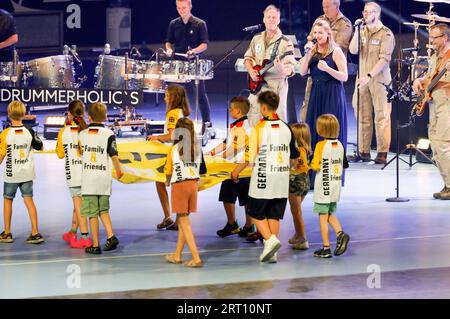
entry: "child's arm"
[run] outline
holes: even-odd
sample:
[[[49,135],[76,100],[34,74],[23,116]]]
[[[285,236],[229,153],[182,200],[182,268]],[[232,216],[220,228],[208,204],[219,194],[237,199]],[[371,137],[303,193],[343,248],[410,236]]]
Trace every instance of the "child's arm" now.
[[[168,129],[168,133],[167,134],[159,135],[152,135],[147,137],[147,140],[153,141],[168,142],[172,141],[172,133],[174,129]]]
[[[30,133],[32,137],[32,140],[31,145],[33,149],[38,150],[42,150],[43,148],[43,143],[42,141],[37,134],[31,127],[25,126],[28,130]]]
[[[116,173],[118,179],[120,179],[124,174],[122,170],[121,165],[119,159],[117,155],[111,157]]]
[[[110,156],[114,166],[116,173],[118,179],[119,179],[123,176],[123,172],[121,166],[118,156],[117,144],[116,143],[115,135],[111,135],[108,139],[107,150],[108,155]]]
[[[225,150],[226,150],[226,141],[224,141],[221,143],[209,152],[209,155],[214,156],[219,153],[220,153]]]
[[[322,156],[324,144],[323,142],[319,142],[316,146],[316,149],[315,147],[313,158],[310,165],[310,168],[316,171],[319,171],[321,168]]]
[[[58,134],[56,146],[56,153],[58,157],[58,158],[63,159],[65,154],[64,155],[64,150],[62,140],[62,136],[64,129],[63,127],[59,132]]]
[[[239,174],[249,165],[249,162],[247,160],[246,162],[238,164],[234,169],[231,174],[231,177],[234,182],[238,182],[239,178]]]

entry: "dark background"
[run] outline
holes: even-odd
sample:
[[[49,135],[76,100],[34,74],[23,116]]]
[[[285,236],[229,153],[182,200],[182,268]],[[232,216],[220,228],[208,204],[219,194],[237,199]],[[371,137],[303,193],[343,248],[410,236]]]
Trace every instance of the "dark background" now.
[[[44,2],[44,0],[0,0],[0,8],[13,12],[12,1],[28,8],[63,12],[64,18],[64,25],[68,14],[66,10],[69,5],[76,4],[80,6],[82,23],[81,29],[64,29],[64,42],[81,46],[102,46],[106,40],[106,7],[117,5],[128,5],[132,10],[132,43],[138,45],[164,42],[169,21],[177,16],[174,0],[108,0],[89,1],[77,0],[58,2]],[[246,26],[262,23],[262,11],[268,4],[274,4],[280,7],[282,11],[282,28],[285,34],[296,34],[298,39],[303,39],[315,18],[323,13],[320,0],[193,0],[193,13],[207,22],[211,41],[237,40],[243,36],[241,29]],[[383,7],[382,21],[395,33],[408,33],[413,31],[409,28],[401,25],[401,17],[412,22],[411,13],[425,13],[428,9],[428,4],[411,0],[385,0],[377,2]],[[364,4],[364,0],[341,0],[341,10],[352,22],[361,17]],[[436,4],[435,9],[441,16],[449,16],[449,6],[444,4]]]

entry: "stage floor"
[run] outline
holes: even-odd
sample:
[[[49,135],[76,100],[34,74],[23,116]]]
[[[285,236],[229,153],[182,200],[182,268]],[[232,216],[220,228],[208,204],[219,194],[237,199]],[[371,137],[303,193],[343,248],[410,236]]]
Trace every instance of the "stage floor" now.
[[[205,266],[200,269],[189,269],[181,265],[173,265],[165,262],[164,255],[174,250],[178,232],[155,230],[163,215],[153,184],[124,185],[114,181],[111,202],[111,216],[115,233],[121,242],[118,249],[99,256],[88,256],[81,250],[70,249],[60,237],[70,226],[72,205],[65,182],[63,163],[53,154],[40,154],[35,156],[37,176],[34,191],[39,217],[40,231],[47,241],[43,244],[35,246],[24,244],[30,230],[28,216],[19,195],[14,203],[12,232],[15,240],[13,244],[0,244],[0,298],[80,297],[111,298],[357,298],[449,298],[450,250],[450,202],[432,199],[432,193],[442,189],[442,182],[436,167],[429,164],[418,164],[410,168],[402,162],[400,169],[400,195],[411,200],[405,203],[389,203],[384,199],[395,196],[396,171],[394,163],[382,171],[380,165],[353,163],[347,171],[346,182],[338,207],[338,213],[344,229],[352,237],[346,255],[326,260],[313,257],[313,251],[321,245],[318,217],[313,213],[313,193],[309,193],[304,201],[303,209],[310,249],[306,251],[295,251],[290,248],[287,241],[293,235],[293,226],[289,205],[281,225],[280,238],[283,244],[276,264],[262,264],[257,260],[263,246],[259,243],[249,243],[237,236],[222,238],[216,237],[216,231],[224,226],[226,220],[222,205],[218,201],[219,185],[199,193],[199,213],[193,214],[191,220]],[[213,119],[218,130],[218,138],[223,135],[225,107],[225,99],[222,104],[215,101]],[[156,121],[164,117],[164,107],[147,106]],[[239,208],[237,213],[239,224],[244,224],[243,210]],[[45,141],[46,150],[54,147],[55,141]],[[350,124],[350,142],[354,136],[354,126]],[[133,137],[118,140],[124,142],[143,138]],[[190,257],[186,247],[185,260]],[[103,243],[105,236],[103,230],[101,236]]]

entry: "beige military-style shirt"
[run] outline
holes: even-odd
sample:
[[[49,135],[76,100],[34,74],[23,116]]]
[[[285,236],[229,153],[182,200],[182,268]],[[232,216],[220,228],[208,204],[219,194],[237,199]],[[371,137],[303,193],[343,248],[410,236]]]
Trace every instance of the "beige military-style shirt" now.
[[[290,51],[294,52],[294,47],[292,42],[282,34],[281,30],[278,31],[276,35],[266,43],[266,31],[256,34],[253,38],[244,56],[244,60],[251,60],[254,65],[262,65],[263,61],[271,58],[273,51],[275,48],[275,43],[281,38],[282,38],[278,48],[278,52],[277,56],[281,56],[286,52]],[[285,78],[276,71],[274,66],[266,72],[265,80],[266,80],[271,88],[277,92],[279,88],[278,85],[272,86],[272,82],[285,80]],[[293,76],[295,71],[294,68],[296,61],[294,55],[288,55],[282,59],[282,62],[285,67],[289,67],[293,70],[291,76]]]
[[[391,30],[385,26],[380,21],[375,30],[372,32],[368,29],[367,24],[361,31],[361,58],[362,64],[361,66],[362,70],[361,74],[365,75],[370,72],[375,65],[380,59],[384,59],[388,63],[380,73],[375,77],[379,77],[381,81],[390,79],[391,78],[389,65],[395,45],[395,38]]]
[[[341,48],[345,55],[348,53],[349,47],[353,32],[352,24],[350,20],[341,13],[340,11],[335,20],[332,22],[324,15],[318,17],[314,22],[315,24],[319,20],[324,20],[330,23],[332,29],[332,33],[334,40],[340,48]],[[313,31],[312,29],[308,37],[308,40],[312,40],[313,36]]]

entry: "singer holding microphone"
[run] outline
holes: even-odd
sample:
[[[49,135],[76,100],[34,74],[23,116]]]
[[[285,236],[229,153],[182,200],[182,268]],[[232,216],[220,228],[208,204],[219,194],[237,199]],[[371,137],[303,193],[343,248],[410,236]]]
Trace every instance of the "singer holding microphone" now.
[[[388,92],[385,86],[379,83],[387,84],[391,82],[390,63],[395,44],[395,39],[391,30],[383,25],[380,20],[381,8],[376,2],[366,2],[363,13],[363,19],[360,19],[355,22],[355,28],[361,28],[361,53],[358,52],[359,42],[358,35],[358,31],[355,32],[350,44],[349,50],[353,54],[360,54],[360,71],[359,78],[357,78],[353,98],[353,106],[355,110],[355,117],[358,118],[358,107],[357,103],[358,85],[359,87],[359,119],[358,128],[359,142],[358,148],[361,161],[370,161],[370,150],[372,138],[373,124],[372,114],[374,113],[375,126],[377,149],[377,155],[375,159],[375,163],[380,164],[385,164],[386,162],[391,140],[391,103],[388,102],[387,97]]]
[[[300,61],[300,75],[305,76],[308,72],[311,76],[312,80],[311,92],[306,115],[306,123],[309,125],[311,133],[311,146],[314,148],[321,138],[318,134],[316,128],[316,122],[319,116],[326,114],[333,114],[339,121],[339,138],[345,150],[347,143],[347,129],[346,98],[343,83],[348,80],[347,62],[346,57],[342,50],[335,42],[330,24],[325,20],[317,20],[313,26],[313,40],[316,42]],[[311,172],[311,185],[314,185],[314,178]]]
[[[175,55],[175,53],[181,53],[186,54],[190,57],[201,54],[208,49],[208,34],[206,22],[192,15],[192,4],[191,0],[176,0],[176,6],[179,17],[171,21],[169,25],[165,44],[166,50],[166,55],[178,60],[187,60],[182,57]],[[202,79],[199,86],[199,107],[202,118],[202,134],[206,127],[211,127],[210,109],[210,105],[205,88],[205,83]],[[195,80],[181,85],[186,88],[191,106],[195,105]]]
[[[317,18],[314,23],[320,20],[326,20],[330,25],[335,43],[341,48],[345,55],[347,55],[348,50],[353,31],[351,21],[346,17],[343,14],[340,10],[340,0],[322,0],[322,6],[324,14]],[[302,121],[305,121],[310,96],[312,81],[310,77],[308,77],[303,103],[300,109],[300,117]],[[313,46],[312,40],[313,36],[313,28],[307,38],[308,41],[305,46],[305,50]]]
[[[10,62],[14,60],[14,55],[15,45],[18,41],[18,36],[14,19],[12,15],[8,12],[4,10],[0,9],[0,62]]]
[[[286,37],[282,33],[278,26],[280,22],[280,11],[275,5],[269,5],[264,11],[264,16],[263,20],[265,27],[265,31],[255,35],[252,40],[244,56],[245,67],[253,81],[258,81],[259,73],[252,67],[255,65],[261,65],[265,59],[274,60],[274,66],[266,72],[264,78],[265,82],[260,92],[270,90],[278,94],[280,99],[279,106],[277,110],[277,114],[280,119],[286,122],[287,108],[288,83],[287,78],[295,74],[294,68],[296,61],[293,54],[285,56],[281,61],[279,57],[283,55],[287,52],[294,51],[293,43]],[[259,121],[261,117],[260,112],[260,106],[257,101],[258,97],[256,94],[250,94],[249,99],[251,106],[248,114],[248,118],[250,126],[255,126]]]

